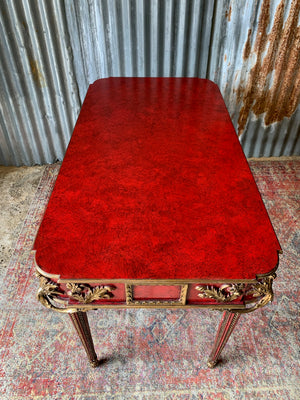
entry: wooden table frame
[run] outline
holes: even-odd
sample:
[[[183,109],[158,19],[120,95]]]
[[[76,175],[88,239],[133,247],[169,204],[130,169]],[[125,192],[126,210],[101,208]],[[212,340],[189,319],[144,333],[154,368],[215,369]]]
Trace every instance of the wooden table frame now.
[[[122,78],[102,78],[90,85],[77,120],[72,137],[33,247],[40,284],[38,299],[43,305],[58,312],[69,314],[93,367],[99,366],[88,322],[87,312],[99,308],[197,308],[216,309],[224,312],[208,362],[209,367],[214,367],[241,314],[251,312],[269,303],[273,298],[272,285],[277,267],[280,246],[248,165],[220,91],[216,84],[206,79],[190,78]]]
[[[221,310],[223,314],[210,355],[207,362],[208,367],[212,368],[218,363],[222,351],[242,314],[251,312],[266,305],[273,300],[272,282],[276,278],[275,269],[271,274],[264,276],[257,276],[256,281],[238,281],[228,282],[167,280],[161,281],[149,280],[145,281],[127,280],[122,280],[106,282],[100,281],[68,281],[61,279],[57,276],[45,276],[43,271],[36,264],[37,274],[40,281],[40,285],[37,295],[38,300],[47,308],[63,313],[68,313],[80,338],[92,367],[98,367],[101,363],[95,351],[87,315],[87,311],[103,308],[182,308],[205,308]],[[181,288],[179,298],[170,300],[157,299],[135,300],[133,296],[133,287],[141,285],[156,285],[173,286],[178,284]],[[124,285],[126,296],[126,301],[118,304],[113,303],[113,293],[116,284]],[[190,288],[195,282],[199,300],[197,304],[187,304],[187,295]]]

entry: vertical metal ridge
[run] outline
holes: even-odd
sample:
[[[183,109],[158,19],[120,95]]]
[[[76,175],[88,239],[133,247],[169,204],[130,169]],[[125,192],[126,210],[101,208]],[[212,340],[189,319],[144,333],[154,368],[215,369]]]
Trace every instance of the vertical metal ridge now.
[[[15,154],[17,164],[26,163],[37,153],[36,142],[34,138],[30,138],[31,132],[35,129],[35,124],[39,125],[40,119],[30,118],[33,112],[32,106],[34,106],[35,98],[31,98],[30,88],[31,90],[30,82],[24,79],[19,81],[18,76],[26,76],[30,75],[30,66],[28,61],[30,55],[25,43],[24,34],[27,40],[27,24],[22,17],[21,10],[15,10],[13,2],[9,5],[4,2],[3,7],[5,17],[1,20],[1,25],[5,26],[10,35],[9,39],[9,43],[4,43],[10,47],[3,59],[3,63],[10,64],[5,67],[6,77],[12,70],[14,74],[11,79],[7,81],[1,73],[2,83],[5,88],[4,92],[6,101],[2,103],[6,110],[7,115],[12,125],[10,130],[7,129],[7,138],[10,142],[10,145]],[[26,154],[22,155],[22,147],[26,141],[32,142],[32,146],[27,150]],[[21,23],[14,25],[13,20],[21,20]],[[17,62],[24,57],[26,62]],[[24,118],[27,110],[29,118]],[[41,161],[38,154],[37,163]]]
[[[172,69],[173,61],[172,57],[173,51],[172,53],[173,43],[173,32],[175,24],[174,23],[174,2],[171,0],[167,0],[164,2],[162,2],[161,17],[161,22],[163,34],[160,47],[161,51],[161,59],[162,61],[160,65],[160,75],[165,77],[172,76]]]
[[[2,151],[3,157],[0,162],[4,164],[27,165],[33,164],[50,163],[63,156],[66,148],[79,106],[74,83],[70,69],[71,63],[67,61],[70,57],[70,52],[66,48],[64,32],[65,22],[61,17],[62,8],[59,2],[48,3],[40,2],[33,4],[29,1],[19,2],[12,2],[4,1],[2,5],[1,24],[5,29],[0,48],[7,47],[6,55],[0,63],[1,73],[1,103],[3,112],[1,140],[1,148],[3,143],[2,137],[5,136],[6,147],[10,149],[10,154]],[[72,106],[68,107],[71,100]]]

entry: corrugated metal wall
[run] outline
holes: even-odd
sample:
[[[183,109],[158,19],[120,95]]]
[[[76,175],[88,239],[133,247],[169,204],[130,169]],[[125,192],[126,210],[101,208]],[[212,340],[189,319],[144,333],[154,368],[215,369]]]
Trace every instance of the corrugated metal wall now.
[[[211,79],[219,85],[247,157],[294,155],[300,152],[299,128],[300,124],[299,100],[300,92],[300,31],[299,22],[300,0],[83,0],[0,0],[0,112],[0,164],[11,165],[50,163],[63,158],[64,153],[89,84],[99,78],[111,76],[185,76]]]

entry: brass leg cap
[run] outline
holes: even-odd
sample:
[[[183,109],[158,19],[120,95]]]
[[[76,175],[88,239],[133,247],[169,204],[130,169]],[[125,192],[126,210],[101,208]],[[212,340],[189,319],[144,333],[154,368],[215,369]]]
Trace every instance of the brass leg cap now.
[[[215,367],[218,362],[218,360],[208,360],[207,365],[210,369],[211,367],[211,369]]]
[[[96,360],[89,361],[90,365],[94,368],[98,367],[100,364],[100,360],[96,359]]]

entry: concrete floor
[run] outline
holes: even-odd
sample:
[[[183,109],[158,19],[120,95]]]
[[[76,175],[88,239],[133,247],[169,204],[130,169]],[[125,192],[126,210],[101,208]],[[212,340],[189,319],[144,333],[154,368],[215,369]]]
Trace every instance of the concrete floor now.
[[[0,166],[0,252],[0,274],[7,267],[27,213],[45,168],[45,166],[23,167],[6,167]]]

